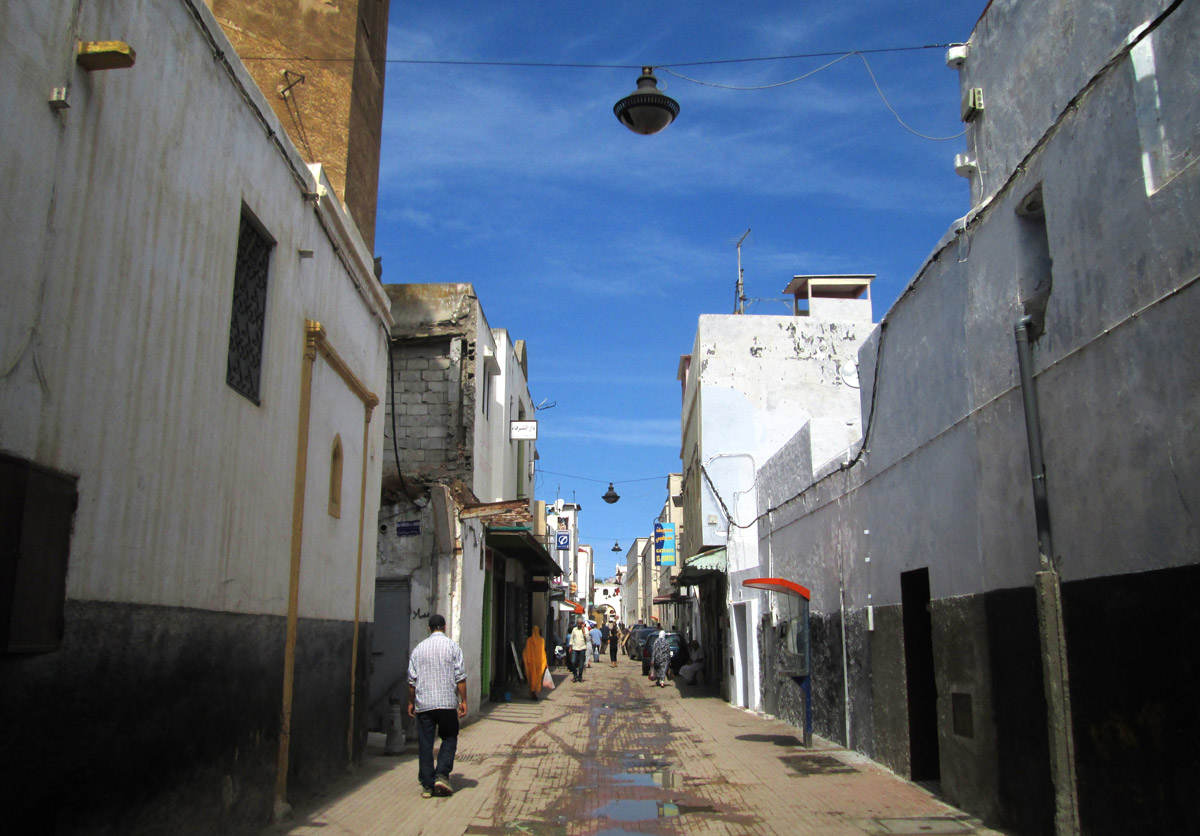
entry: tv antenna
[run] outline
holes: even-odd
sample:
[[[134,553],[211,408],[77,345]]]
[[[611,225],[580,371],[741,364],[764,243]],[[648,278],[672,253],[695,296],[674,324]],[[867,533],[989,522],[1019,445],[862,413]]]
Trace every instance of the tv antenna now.
[[[749,228],[746,232],[736,244],[738,264],[738,273],[735,294],[735,306],[734,313],[739,315],[744,312],[745,302],[743,277],[744,273],[741,262],[741,250],[742,244],[751,231]]]

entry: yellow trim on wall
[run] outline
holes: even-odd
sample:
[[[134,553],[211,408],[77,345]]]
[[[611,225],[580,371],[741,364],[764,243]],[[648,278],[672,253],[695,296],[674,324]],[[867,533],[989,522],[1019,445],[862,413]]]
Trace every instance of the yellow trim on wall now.
[[[295,656],[298,615],[300,569],[303,540],[303,523],[311,410],[313,366],[319,353],[363,404],[365,411],[359,503],[359,518],[352,653],[350,668],[350,725],[348,733],[348,756],[352,756],[355,719],[355,687],[359,631],[366,495],[369,431],[373,411],[380,401],[359,379],[330,344],[324,328],[318,321],[306,320],[297,426],[298,430],[296,466],[294,484],[290,574],[279,751],[277,766],[275,811],[277,818],[289,809],[286,800],[292,706],[294,695]]]

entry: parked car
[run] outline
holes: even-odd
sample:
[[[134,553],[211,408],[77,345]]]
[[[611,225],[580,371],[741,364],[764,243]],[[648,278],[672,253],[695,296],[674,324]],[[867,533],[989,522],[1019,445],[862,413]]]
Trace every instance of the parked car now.
[[[678,673],[679,669],[686,661],[687,654],[684,645],[683,637],[679,633],[669,632],[665,636],[670,646],[670,668],[673,673]],[[642,672],[644,676],[649,676],[651,667],[653,646],[657,638],[656,633],[648,635],[644,641],[641,653],[642,663]]]
[[[631,659],[641,659],[642,646],[647,636],[658,631],[657,628],[644,626],[632,628],[629,645],[629,655]]]

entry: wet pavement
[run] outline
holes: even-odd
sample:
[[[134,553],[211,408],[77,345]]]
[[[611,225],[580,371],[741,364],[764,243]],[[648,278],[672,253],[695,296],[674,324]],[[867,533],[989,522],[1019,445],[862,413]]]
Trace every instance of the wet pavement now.
[[[270,826],[262,836],[379,836],[527,834],[531,836],[622,836],[626,834],[812,834],[818,836],[865,834],[997,834],[914,784],[901,779],[859,755],[815,738],[813,750],[804,749],[794,727],[731,707],[709,689],[673,683],[658,689],[640,675],[640,664],[623,658],[616,669],[604,661],[588,669],[583,683],[575,683],[561,670],[555,678],[559,685],[536,704],[527,698],[486,708],[482,718],[462,730],[452,782],[458,792],[451,798],[422,799],[417,781],[415,743],[402,756],[384,757],[381,746],[370,748],[362,766],[313,805],[297,811],[291,820]]]

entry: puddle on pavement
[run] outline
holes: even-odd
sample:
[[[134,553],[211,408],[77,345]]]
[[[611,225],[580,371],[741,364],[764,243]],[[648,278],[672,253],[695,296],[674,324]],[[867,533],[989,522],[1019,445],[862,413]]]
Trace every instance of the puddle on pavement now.
[[[691,813],[706,812],[716,812],[712,805],[687,805],[666,801],[644,800],[616,800],[592,811],[592,816],[623,822],[641,822],[667,818],[674,818]]]
[[[629,772],[618,773],[610,777],[612,781],[619,784],[637,787],[673,788],[679,785],[679,776],[670,770],[659,770],[655,771],[639,773]]]
[[[662,754],[657,754],[642,752],[630,752],[622,756],[623,765],[626,770],[641,769],[663,769],[671,766],[664,758]]]

